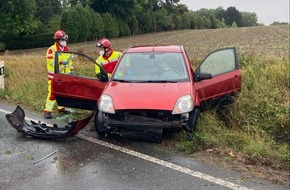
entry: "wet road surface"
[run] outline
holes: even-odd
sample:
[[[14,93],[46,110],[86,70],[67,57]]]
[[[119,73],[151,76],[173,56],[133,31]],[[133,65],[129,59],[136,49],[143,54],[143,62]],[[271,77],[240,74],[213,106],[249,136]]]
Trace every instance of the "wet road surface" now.
[[[288,189],[288,187],[273,184],[266,181],[253,178],[234,171],[231,171],[206,165],[192,158],[187,158],[177,154],[158,148],[155,143],[150,143],[119,138],[113,139],[100,139],[95,132],[90,131],[87,127],[76,137],[60,140],[41,140],[32,138],[28,138],[19,133],[9,125],[5,118],[6,113],[3,110],[13,111],[15,109],[0,104],[0,189],[27,190],[45,190],[52,189],[61,190],[72,189],[76,190],[81,189],[100,189],[104,190],[109,189],[121,190],[134,189],[239,189]],[[26,111],[26,115],[30,118],[43,121],[41,117]]]

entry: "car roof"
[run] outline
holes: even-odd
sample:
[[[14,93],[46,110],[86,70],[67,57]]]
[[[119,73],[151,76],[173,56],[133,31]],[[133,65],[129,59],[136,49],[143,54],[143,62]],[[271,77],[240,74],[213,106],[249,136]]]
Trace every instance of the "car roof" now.
[[[184,51],[184,49],[182,45],[146,45],[144,46],[134,46],[129,48],[124,52],[129,53],[152,52],[171,52],[180,53]]]

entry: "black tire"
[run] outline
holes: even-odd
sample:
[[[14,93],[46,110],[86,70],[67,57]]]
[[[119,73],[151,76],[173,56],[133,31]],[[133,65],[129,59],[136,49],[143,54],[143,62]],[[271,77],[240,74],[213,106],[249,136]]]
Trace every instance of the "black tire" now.
[[[197,108],[195,108],[190,112],[189,117],[188,129],[191,133],[191,131],[196,131],[197,129],[198,122],[200,115],[200,110]]]
[[[106,137],[107,135],[107,129],[105,125],[104,124],[103,114],[100,110],[99,112],[96,112],[95,117],[95,128],[98,135],[102,137]]]

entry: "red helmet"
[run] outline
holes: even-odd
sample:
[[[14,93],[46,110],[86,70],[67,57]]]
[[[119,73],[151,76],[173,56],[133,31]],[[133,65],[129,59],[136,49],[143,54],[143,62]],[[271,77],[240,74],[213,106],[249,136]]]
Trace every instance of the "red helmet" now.
[[[110,48],[111,48],[111,43],[108,39],[104,38],[100,39],[97,43],[97,47]]]
[[[62,30],[57,30],[59,31],[56,31],[53,38],[56,40],[67,40],[68,39],[68,35]]]

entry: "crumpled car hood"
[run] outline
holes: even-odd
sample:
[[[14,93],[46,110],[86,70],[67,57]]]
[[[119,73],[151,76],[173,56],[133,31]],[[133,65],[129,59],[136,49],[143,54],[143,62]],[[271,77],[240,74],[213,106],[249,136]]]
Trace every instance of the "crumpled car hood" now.
[[[103,92],[103,93],[111,96],[113,100],[115,110],[132,109],[142,109],[163,110],[173,110],[174,107],[177,100],[182,96],[190,94],[192,88],[190,82],[174,83],[130,83],[110,82],[107,87]]]

